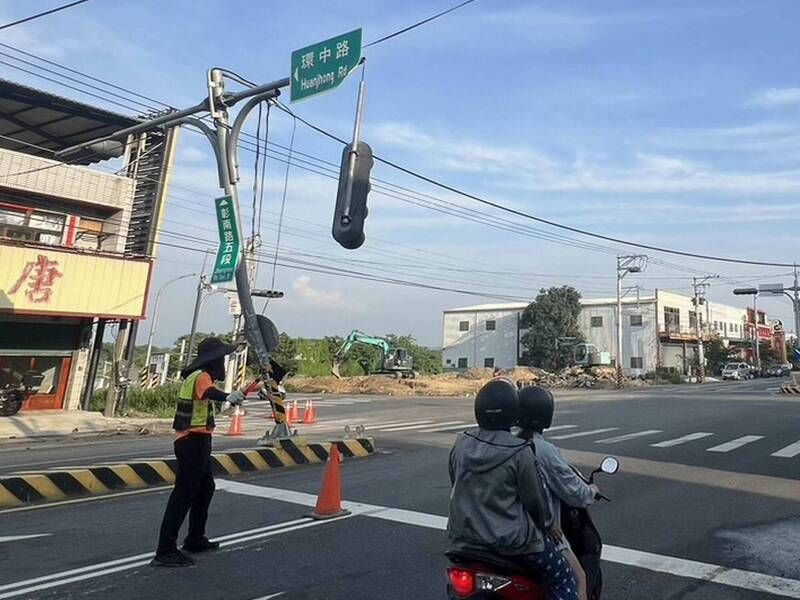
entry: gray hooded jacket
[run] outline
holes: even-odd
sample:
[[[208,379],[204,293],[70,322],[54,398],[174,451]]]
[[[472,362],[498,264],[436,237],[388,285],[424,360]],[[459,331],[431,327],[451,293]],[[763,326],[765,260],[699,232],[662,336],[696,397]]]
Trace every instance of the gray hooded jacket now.
[[[508,431],[474,429],[458,435],[450,454],[449,470],[452,487],[449,506],[448,534],[455,547],[474,547],[485,548],[499,554],[510,555],[533,554],[544,550],[543,524],[549,519],[546,501],[537,471],[535,456],[531,444],[514,436]]]

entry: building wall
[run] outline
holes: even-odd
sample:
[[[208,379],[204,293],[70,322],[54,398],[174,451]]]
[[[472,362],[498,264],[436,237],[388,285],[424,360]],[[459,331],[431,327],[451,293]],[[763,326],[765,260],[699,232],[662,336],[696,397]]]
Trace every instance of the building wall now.
[[[656,328],[656,303],[652,300],[644,300],[640,302],[625,302],[622,307],[623,343],[621,364],[624,373],[634,376],[642,375],[656,368],[658,361],[658,340]],[[580,328],[587,342],[596,346],[600,352],[609,352],[616,365],[617,352],[616,341],[617,330],[616,303],[592,304],[588,303],[582,308],[579,320]],[[632,358],[641,359],[641,366],[633,367]],[[597,323],[592,326],[592,317],[602,319],[602,326]],[[632,324],[638,322],[635,317],[641,317],[641,324]]]
[[[486,359],[493,359],[493,367],[510,368],[517,365],[518,357],[518,319],[522,309],[516,310],[449,312],[444,313],[443,336],[443,368],[456,368],[459,364],[459,359],[467,359],[467,368],[484,367]],[[486,330],[486,321],[495,321],[495,330]],[[459,323],[468,322],[468,331],[460,331]]]

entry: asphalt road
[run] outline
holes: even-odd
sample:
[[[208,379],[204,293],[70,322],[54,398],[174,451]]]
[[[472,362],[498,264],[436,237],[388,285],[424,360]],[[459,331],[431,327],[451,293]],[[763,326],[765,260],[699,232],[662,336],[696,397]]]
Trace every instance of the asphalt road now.
[[[307,433],[331,437],[347,424],[362,424],[377,440],[379,453],[369,458],[347,461],[343,466],[344,497],[355,504],[351,518],[317,523],[305,518],[322,478],[321,466],[299,467],[221,481],[211,509],[210,534],[225,537],[222,551],[201,558],[195,568],[178,571],[154,570],[146,566],[168,492],[152,491],[50,507],[0,512],[0,598],[174,598],[264,600],[277,593],[281,599],[443,598],[446,538],[443,531],[449,491],[446,469],[447,453],[456,433],[471,421],[471,399],[326,397],[316,405],[320,422]],[[796,415],[800,400],[775,395],[776,380],[642,389],[620,392],[561,392],[554,430],[550,434],[580,466],[591,467],[606,453],[620,457],[622,471],[599,482],[613,501],[593,509],[606,544],[606,598],[623,600],[660,599],[728,600],[800,597],[800,564],[796,559],[800,535],[798,466],[800,433]],[[33,463],[68,464],[168,453],[170,438],[117,438],[112,440],[0,450],[0,461],[28,468]],[[246,422],[249,435],[259,434],[266,423],[263,407],[253,406]],[[252,444],[252,440],[218,437],[216,444]],[[2,536],[43,536],[5,541]]]

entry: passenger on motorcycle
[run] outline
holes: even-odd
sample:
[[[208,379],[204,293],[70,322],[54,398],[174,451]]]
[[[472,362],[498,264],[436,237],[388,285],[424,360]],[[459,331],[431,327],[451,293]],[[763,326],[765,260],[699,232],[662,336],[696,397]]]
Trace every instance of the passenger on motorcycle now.
[[[594,502],[599,492],[596,485],[587,483],[575,473],[556,446],[544,439],[541,433],[552,425],[554,409],[554,398],[549,390],[535,386],[520,389],[519,395],[518,424],[521,429],[519,437],[533,442],[538,463],[542,470],[551,521],[547,523],[548,529],[557,541],[557,548],[568,560],[577,579],[581,600],[587,599],[585,573],[564,535],[560,532],[561,514],[561,502],[576,508],[586,508]]]
[[[530,443],[511,434],[510,429],[518,420],[518,392],[513,382],[504,378],[495,378],[482,387],[475,399],[475,414],[478,427],[459,434],[450,454],[449,470],[452,487],[449,507],[448,536],[457,549],[475,548],[501,555],[520,563],[520,571],[528,574],[548,591],[548,598],[555,600],[578,600],[577,585],[570,565],[545,533],[545,526],[551,519],[544,490]]]

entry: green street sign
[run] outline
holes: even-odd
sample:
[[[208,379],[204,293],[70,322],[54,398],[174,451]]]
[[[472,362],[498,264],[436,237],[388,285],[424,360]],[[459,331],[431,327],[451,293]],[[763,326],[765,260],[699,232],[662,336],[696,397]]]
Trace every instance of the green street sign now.
[[[220,283],[233,281],[240,258],[240,250],[241,246],[235,204],[230,196],[215,199],[216,212],[220,242],[213,273],[211,279],[211,283]]]
[[[301,100],[337,87],[357,65],[361,57],[362,29],[356,30],[295,51],[291,54],[290,102]]]

